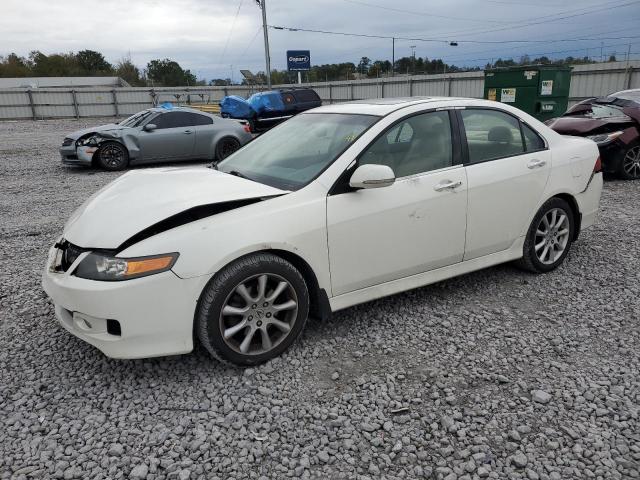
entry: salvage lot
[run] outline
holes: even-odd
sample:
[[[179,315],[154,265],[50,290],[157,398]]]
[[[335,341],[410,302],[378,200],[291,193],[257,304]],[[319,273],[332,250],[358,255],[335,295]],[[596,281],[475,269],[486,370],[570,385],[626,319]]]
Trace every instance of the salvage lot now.
[[[20,477],[61,478],[357,478],[550,478],[640,478],[640,258],[640,183],[613,181],[605,183],[600,221],[575,244],[565,264],[551,274],[534,276],[504,265],[339,312],[327,323],[311,322],[302,338],[284,356],[256,369],[245,370],[221,366],[200,349],[191,355],[138,361],[113,361],[56,325],[51,307],[40,287],[40,275],[48,249],[72,211],[92,193],[120,174],[60,166],[57,150],[64,134],[105,120],[55,121],[0,123],[0,271],[0,478]]]

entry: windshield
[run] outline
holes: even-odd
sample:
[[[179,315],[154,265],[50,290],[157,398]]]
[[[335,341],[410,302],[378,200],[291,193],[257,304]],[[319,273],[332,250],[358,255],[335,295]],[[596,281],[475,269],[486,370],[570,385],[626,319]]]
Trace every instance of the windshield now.
[[[368,115],[317,113],[306,113],[297,115],[257,138],[218,164],[217,168],[221,171],[245,177],[283,190],[296,190],[308,184],[331,163],[366,130],[377,121],[380,117]]]
[[[145,110],[135,114],[131,116],[119,123],[119,125],[127,127],[134,127],[138,126],[153,113],[151,110]]]

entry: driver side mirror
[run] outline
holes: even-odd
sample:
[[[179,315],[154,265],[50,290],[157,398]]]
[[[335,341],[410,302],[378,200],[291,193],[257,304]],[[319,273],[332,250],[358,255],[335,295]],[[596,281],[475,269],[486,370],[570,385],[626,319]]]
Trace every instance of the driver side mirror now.
[[[146,124],[143,128],[143,130],[147,132],[151,132],[155,130],[158,127],[154,124]]]
[[[358,167],[352,175],[350,179],[349,184],[352,188],[363,189],[386,187],[392,185],[395,181],[395,175],[392,169],[388,165],[366,164]]]

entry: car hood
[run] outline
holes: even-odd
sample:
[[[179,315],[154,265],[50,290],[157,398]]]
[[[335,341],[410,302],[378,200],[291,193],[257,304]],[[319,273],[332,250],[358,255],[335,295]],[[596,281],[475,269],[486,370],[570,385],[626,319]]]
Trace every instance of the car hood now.
[[[199,206],[282,195],[289,192],[204,167],[183,167],[150,169],[126,173],[93,195],[80,207],[74,213],[65,226],[63,235],[66,240],[80,247],[88,248],[115,249],[141,231],[177,214]]]
[[[77,140],[83,136],[90,133],[107,132],[114,132],[124,130],[130,128],[115,124],[108,124],[104,125],[88,128],[76,131],[66,136],[68,138],[72,139]]]
[[[575,135],[580,136],[587,135],[598,130],[605,125],[620,124],[627,124],[632,120],[625,116],[597,119],[581,116],[568,116],[557,118],[548,123],[549,127],[558,133],[565,135]]]

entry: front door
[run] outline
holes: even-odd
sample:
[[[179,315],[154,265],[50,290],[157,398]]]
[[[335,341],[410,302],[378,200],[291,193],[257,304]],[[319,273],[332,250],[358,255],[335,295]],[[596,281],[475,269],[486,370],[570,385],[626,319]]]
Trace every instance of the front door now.
[[[551,155],[544,142],[532,129],[507,113],[493,109],[470,108],[459,111],[464,137],[468,146],[468,161],[466,165],[469,202],[467,224],[467,239],[464,261],[508,249],[528,227],[532,217],[539,205],[549,177],[551,166]]]
[[[175,111],[163,113],[148,122],[156,125],[156,129],[152,131],[141,130],[139,138],[143,161],[154,160],[162,160],[166,161],[186,159],[193,156],[196,134],[191,115],[191,113]]]
[[[448,111],[436,111],[411,116],[393,125],[360,155],[356,166],[369,163],[388,165],[393,169],[397,179],[393,185],[381,188],[356,190],[343,189],[327,197],[327,223],[332,292],[334,296],[443,267],[461,261],[464,253],[467,198],[467,181],[464,167],[458,164],[457,151],[453,146],[451,121]]]

